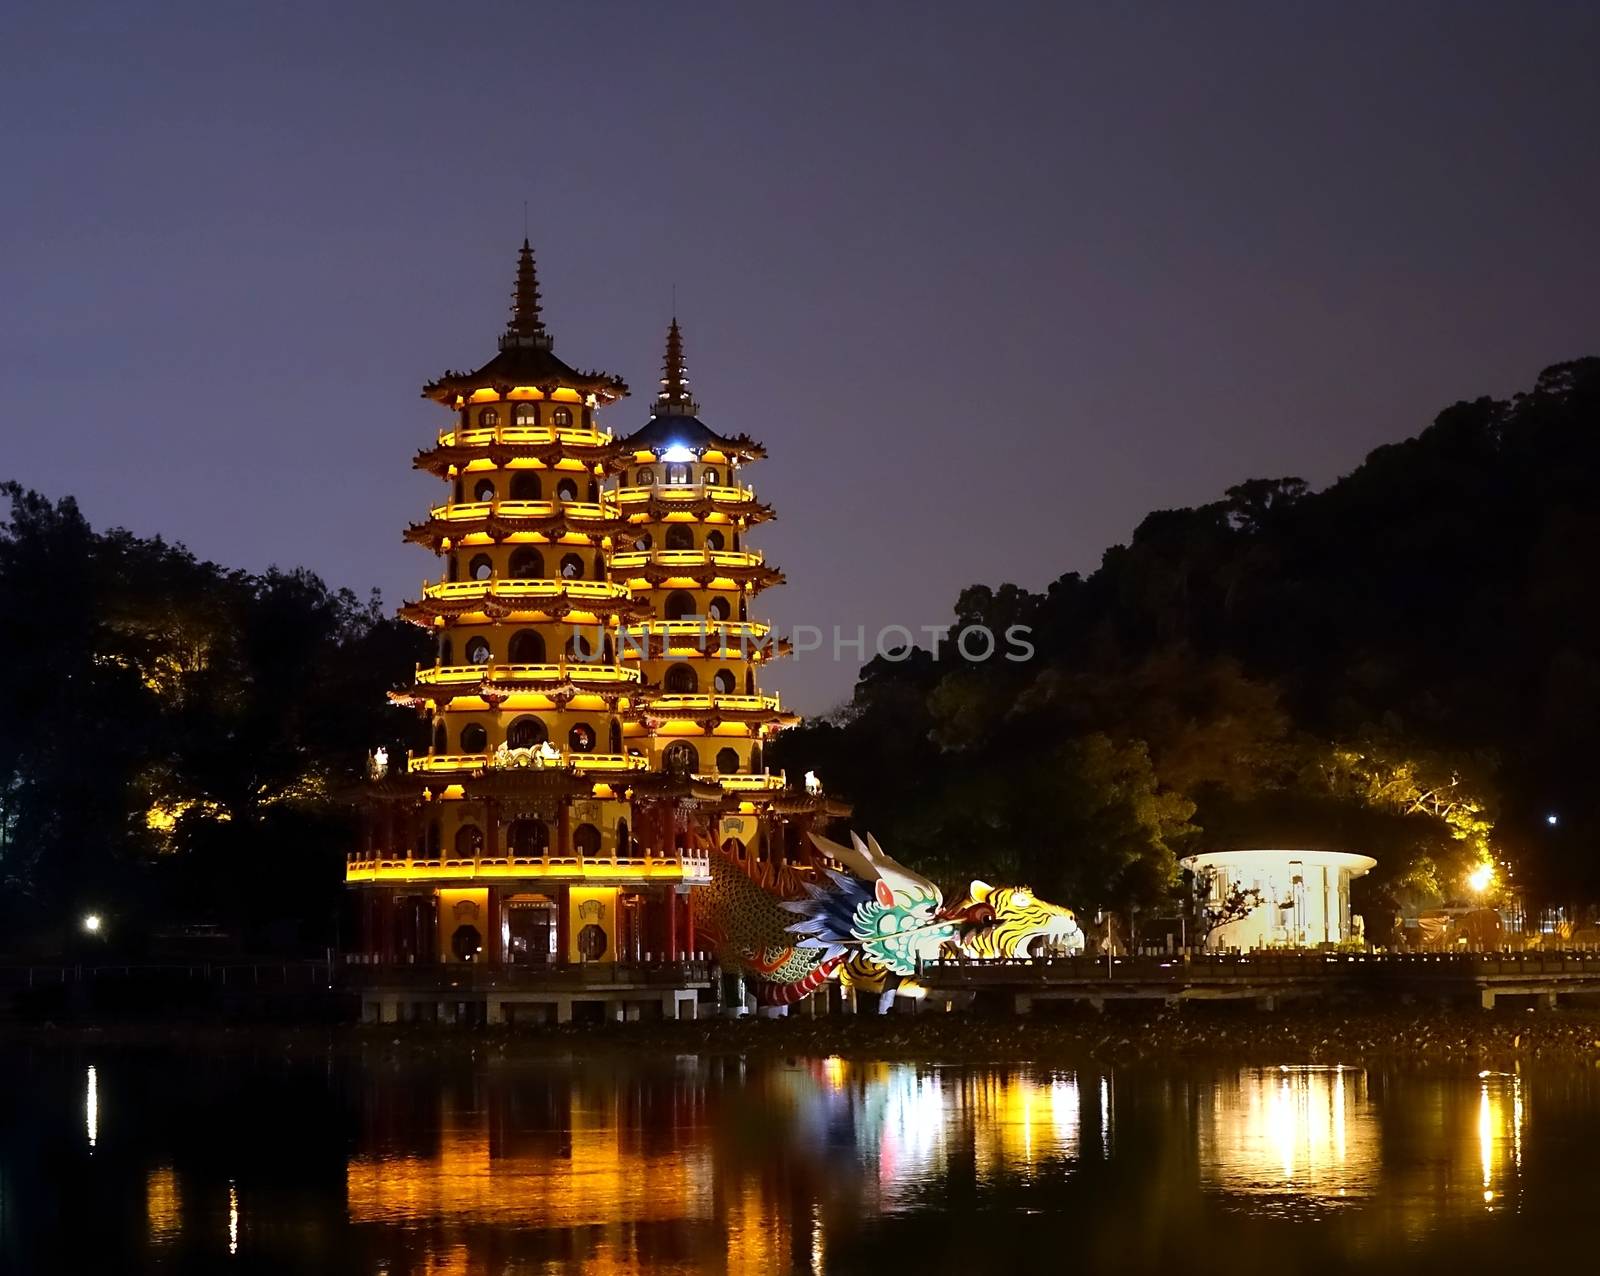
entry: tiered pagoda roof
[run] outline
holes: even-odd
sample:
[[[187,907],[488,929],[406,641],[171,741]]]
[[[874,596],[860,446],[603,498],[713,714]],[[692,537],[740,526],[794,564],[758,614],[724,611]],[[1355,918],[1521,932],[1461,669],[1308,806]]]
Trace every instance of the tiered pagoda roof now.
[[[503,395],[514,387],[531,387],[549,395],[559,388],[572,389],[583,395],[593,394],[599,404],[610,403],[628,394],[626,382],[612,374],[599,371],[578,371],[554,355],[552,340],[543,323],[534,259],[530,242],[525,238],[521,249],[510,323],[501,338],[499,354],[474,372],[448,371],[423,387],[422,395],[448,406],[480,389],[491,389]]]
[[[671,448],[681,447],[697,455],[715,451],[747,461],[766,457],[765,447],[746,435],[726,436],[714,431],[697,417],[699,407],[689,392],[681,332],[674,316],[669,328],[661,387],[648,422],[636,432],[621,441],[622,447],[629,452],[646,451],[657,454]]]
[[[445,538],[458,542],[463,535],[482,532],[497,541],[516,533],[538,533],[549,542],[560,541],[571,532],[594,537],[609,536],[619,543],[630,542],[643,532],[622,515],[620,507],[608,499],[601,502],[543,501],[506,501],[454,503],[433,507],[427,520],[409,525],[403,539],[439,551]]]
[[[625,587],[597,581],[541,579],[514,580],[432,582],[424,587],[422,598],[405,603],[398,612],[405,619],[431,629],[437,619],[481,614],[491,622],[523,615],[536,615],[559,621],[573,616],[618,617],[624,620],[646,619],[652,612],[647,602],[636,601]]]

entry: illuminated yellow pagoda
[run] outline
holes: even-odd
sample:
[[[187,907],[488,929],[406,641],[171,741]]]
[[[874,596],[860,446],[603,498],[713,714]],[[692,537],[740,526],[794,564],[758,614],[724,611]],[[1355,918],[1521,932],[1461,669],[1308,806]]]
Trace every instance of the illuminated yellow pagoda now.
[[[784,579],[748,542],[749,529],[773,516],[743,479],[744,467],[766,455],[763,447],[745,435],[720,435],[698,418],[699,407],[690,395],[680,329],[674,318],[668,332],[661,388],[648,423],[622,441],[623,461],[616,495],[630,544],[610,557],[612,580],[626,585],[635,601],[648,605],[648,621],[624,620],[623,647],[642,666],[645,694],[624,712],[624,741],[643,749],[657,770],[715,781],[725,792],[757,799],[784,788],[784,779],[765,770],[764,746],[778,730],[798,720],[758,686],[762,663],[783,649],[754,611],[755,596]]]
[[[533,254],[526,240],[520,252],[511,317],[495,357],[474,372],[448,372],[422,391],[452,413],[452,423],[413,463],[446,484],[445,500],[405,534],[440,557],[443,573],[400,613],[435,636],[435,657],[395,699],[417,708],[428,720],[429,746],[399,773],[378,775],[368,798],[363,848],[350,860],[346,879],[360,889],[360,963],[375,968],[362,996],[367,1016],[386,1018],[430,1008],[498,1020],[511,1005],[570,1017],[574,991],[616,1015],[652,1002],[673,1013],[689,1012],[707,975],[693,963],[691,884],[705,880],[722,789],[685,774],[654,774],[644,747],[624,748],[625,724],[635,722],[643,668],[621,658],[620,625],[648,618],[650,604],[611,579],[609,557],[635,534],[606,480],[632,458],[596,421],[596,412],[628,392],[617,376],[575,370],[556,356],[542,317]],[[445,1003],[414,995],[394,971],[404,966],[448,974],[474,996]],[[554,976],[577,969],[584,982],[569,991]]]

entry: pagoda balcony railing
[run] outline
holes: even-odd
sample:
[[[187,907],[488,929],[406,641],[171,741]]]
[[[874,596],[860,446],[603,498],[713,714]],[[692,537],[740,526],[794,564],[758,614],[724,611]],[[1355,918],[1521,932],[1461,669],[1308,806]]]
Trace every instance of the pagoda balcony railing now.
[[[786,778],[783,774],[774,775],[766,773],[749,774],[733,773],[709,773],[695,776],[696,779],[706,783],[719,785],[725,790],[731,792],[755,792],[784,790],[788,786]]]
[[[374,988],[388,990],[435,990],[446,986],[452,991],[567,993],[581,994],[587,990],[672,989],[709,985],[715,971],[707,953],[696,953],[683,960],[656,959],[646,952],[642,960],[473,962],[413,961],[383,962],[377,953],[347,953],[339,970],[339,983],[352,988]]]
[[[621,508],[615,501],[604,499],[598,502],[567,500],[506,500],[500,500],[447,503],[430,508],[430,516],[436,520],[454,522],[480,521],[492,516],[529,519],[562,516],[578,520],[614,520],[622,516]]]
[[[408,762],[408,771],[412,773],[454,773],[493,770],[573,770],[581,773],[600,772],[633,772],[650,770],[648,759],[634,754],[586,753],[552,748],[547,751],[536,748],[511,750],[504,754],[490,753],[440,754],[411,757]]]
[[[779,711],[781,707],[778,695],[714,693],[671,693],[653,696],[649,699],[647,711],[653,715],[666,717],[715,711],[740,712]]]
[[[697,567],[706,565],[735,568],[742,567],[760,567],[765,560],[761,551],[736,551],[701,549],[652,549],[617,552],[611,555],[610,564],[613,569],[624,569],[654,565],[669,567]]]
[[[622,505],[644,504],[653,499],[668,501],[680,500],[687,503],[703,499],[739,504],[747,503],[755,500],[755,490],[751,487],[702,484],[672,484],[661,483],[651,486],[622,487],[614,494]]]
[[[449,601],[453,600],[496,599],[512,601],[565,598],[580,601],[631,601],[632,595],[625,585],[602,581],[535,579],[491,579],[482,580],[423,582],[423,595],[429,599]]]
[[[546,445],[554,443],[571,444],[577,446],[607,446],[613,442],[613,436],[609,431],[579,427],[552,427],[517,425],[500,425],[493,427],[472,427],[439,431],[438,438],[439,446],[480,446],[494,444],[513,444]]]
[[[698,619],[658,620],[623,625],[623,633],[631,639],[647,636],[665,636],[668,640],[681,639],[684,645],[695,643],[712,635],[718,635],[726,642],[762,643],[771,632],[771,626],[763,622],[749,621],[721,621]],[[630,655],[629,643],[625,642],[620,646],[624,655]]]
[[[642,851],[616,854],[561,854],[551,851],[523,854],[508,852],[470,856],[417,854],[409,850],[355,852],[346,857],[346,882],[395,880],[412,881],[447,879],[545,877],[577,879],[593,877],[632,876],[642,878],[708,878],[710,874],[710,849],[691,847],[654,853]]]
[[[524,663],[416,666],[415,680],[419,685],[430,686],[476,685],[483,682],[568,681],[595,683],[639,683],[641,676],[639,669],[607,663],[574,661],[563,661],[558,663]]]

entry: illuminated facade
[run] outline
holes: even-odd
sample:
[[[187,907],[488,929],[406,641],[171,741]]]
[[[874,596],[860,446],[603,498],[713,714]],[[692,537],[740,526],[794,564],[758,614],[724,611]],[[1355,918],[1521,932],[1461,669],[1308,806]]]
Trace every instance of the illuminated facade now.
[[[1242,915],[1214,928],[1206,938],[1206,948],[1213,951],[1248,950],[1272,947],[1313,948],[1350,942],[1359,938],[1358,919],[1352,918],[1350,884],[1377,864],[1371,857],[1344,852],[1316,850],[1246,849],[1199,854],[1182,859],[1182,866],[1204,879],[1210,904],[1220,907],[1234,890],[1255,891],[1261,901]]]
[[[772,803],[794,802],[782,778],[765,769],[764,748],[776,732],[798,720],[759,686],[764,663],[784,650],[754,611],[757,594],[785,579],[748,541],[749,530],[774,515],[744,480],[744,466],[767,455],[748,435],[722,435],[703,422],[689,390],[681,332],[675,318],[668,331],[661,386],[648,423],[620,443],[623,455],[616,498],[627,525],[628,547],[611,555],[611,577],[649,610],[647,620],[624,622],[625,646],[639,660],[648,693],[625,712],[624,741],[644,752],[655,769],[716,784],[732,798],[718,838],[733,854],[769,855]]]
[[[740,481],[739,466],[765,454],[751,439],[721,437],[699,421],[688,395],[677,323],[672,327],[661,393],[647,425],[619,441],[595,417],[628,392],[617,376],[576,370],[557,357],[543,319],[532,249],[525,240],[519,258],[511,317],[494,358],[473,372],[449,372],[423,388],[453,419],[413,463],[445,484],[444,500],[405,534],[440,558],[441,571],[400,614],[433,635],[434,657],[394,699],[426,718],[429,747],[398,766],[380,765],[366,794],[363,844],[346,866],[359,905],[359,947],[351,956],[370,1018],[467,1009],[494,1022],[513,1006],[564,1019],[583,1001],[620,1016],[652,1007],[684,1015],[709,981],[696,944],[693,887],[709,880],[711,850],[726,843],[740,855],[804,854],[804,829],[828,804],[765,772],[764,744],[793,718],[757,686],[762,663],[783,649],[749,613],[755,593],[783,578],[743,543],[748,529],[771,514]]]

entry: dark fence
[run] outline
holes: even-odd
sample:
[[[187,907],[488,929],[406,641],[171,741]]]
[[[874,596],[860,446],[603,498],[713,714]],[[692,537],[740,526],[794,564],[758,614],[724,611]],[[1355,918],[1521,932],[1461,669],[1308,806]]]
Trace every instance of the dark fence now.
[[[340,1017],[349,1012],[334,986],[335,967],[328,961],[234,960],[148,963],[0,963],[0,1010],[29,1021],[103,1017],[123,1018],[226,1017],[316,1022]]]

